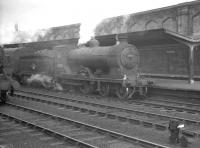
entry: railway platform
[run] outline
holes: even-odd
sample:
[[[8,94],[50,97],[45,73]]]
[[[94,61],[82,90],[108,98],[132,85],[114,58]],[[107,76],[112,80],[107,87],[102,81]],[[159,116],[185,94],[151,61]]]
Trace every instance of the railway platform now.
[[[193,84],[189,84],[187,80],[181,80],[167,79],[155,78],[151,78],[151,79],[154,83],[153,87],[156,88],[164,89],[175,90],[191,91],[199,91],[200,93],[200,81],[194,81],[194,83]]]

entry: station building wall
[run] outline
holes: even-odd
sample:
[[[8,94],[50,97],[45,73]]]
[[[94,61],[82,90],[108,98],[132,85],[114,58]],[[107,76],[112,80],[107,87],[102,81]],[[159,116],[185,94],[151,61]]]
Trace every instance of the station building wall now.
[[[187,68],[188,56],[188,50],[186,46],[181,45],[177,44],[178,45],[161,45],[144,47],[139,49],[140,57],[140,64],[141,72],[143,73],[158,74],[183,75],[187,75],[188,67]]]
[[[189,54],[188,47],[185,46],[180,44],[175,44],[177,45],[161,45],[144,47],[139,49],[140,57],[140,69],[142,73],[147,74],[155,74],[184,75],[188,75],[188,56]],[[199,47],[195,49],[194,62],[194,72],[195,76],[200,76],[200,49]]]

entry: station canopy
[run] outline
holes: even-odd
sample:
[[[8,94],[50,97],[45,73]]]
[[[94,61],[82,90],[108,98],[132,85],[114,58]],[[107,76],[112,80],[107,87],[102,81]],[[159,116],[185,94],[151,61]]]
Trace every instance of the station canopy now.
[[[63,44],[72,44],[77,45],[78,43],[79,38],[73,38],[71,39],[54,40],[48,41],[32,42],[22,43],[6,44],[5,43],[4,48],[15,48],[22,47],[22,46],[34,48],[39,50],[46,49],[51,49],[55,46]]]
[[[99,36],[95,36],[96,39],[100,42],[100,46],[108,46],[115,45],[116,43],[116,35],[120,38],[126,37],[128,41],[128,43],[136,45],[138,47],[155,45],[162,44],[177,44],[177,42],[183,44],[187,46],[191,45],[198,46],[200,45],[200,38],[195,39],[195,38],[190,37],[186,36],[164,29],[154,29],[152,30],[140,31],[127,33],[115,34],[105,35]],[[14,48],[22,46],[32,47],[33,48],[37,48],[38,50],[43,49],[50,49],[55,46],[57,45],[64,44],[72,44],[77,45],[78,43],[79,38],[73,38],[71,39],[53,40],[49,41],[33,42],[25,43],[5,44],[4,47],[7,48]]]
[[[162,44],[176,44],[177,42],[185,44],[193,44],[200,45],[200,39],[194,39],[190,37],[187,37],[183,35],[164,29],[152,29],[154,30],[140,31],[127,33],[123,33],[119,34],[118,35],[119,39],[120,37],[122,38],[126,36],[128,41],[128,43],[136,45],[137,47],[153,45]],[[98,40],[99,40],[101,46],[108,46],[116,44],[116,35],[118,34],[112,34],[110,35],[98,36],[94,37]]]

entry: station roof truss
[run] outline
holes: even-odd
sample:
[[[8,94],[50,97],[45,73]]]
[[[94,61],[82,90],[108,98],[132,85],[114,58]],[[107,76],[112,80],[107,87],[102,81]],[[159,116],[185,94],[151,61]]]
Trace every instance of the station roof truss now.
[[[172,38],[178,42],[179,42],[186,45],[187,46],[199,46],[200,44],[200,38],[198,39],[194,39],[194,38],[182,35],[168,30],[165,30],[166,34],[167,34],[172,37]]]

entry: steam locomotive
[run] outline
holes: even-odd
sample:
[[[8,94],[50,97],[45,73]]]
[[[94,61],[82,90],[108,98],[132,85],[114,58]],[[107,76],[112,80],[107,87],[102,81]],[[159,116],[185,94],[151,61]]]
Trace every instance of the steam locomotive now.
[[[118,98],[123,99],[127,98],[131,98],[134,94],[145,95],[147,94],[147,90],[150,86],[147,80],[143,79],[139,74],[139,54],[137,49],[134,45],[126,43],[126,40],[123,40],[119,43],[113,46],[98,46],[98,41],[93,39],[88,42],[88,46],[78,47],[74,49],[69,48],[67,45],[62,45],[56,46],[51,50],[44,50],[31,52],[27,55],[19,55],[23,51],[18,50],[13,54],[14,56],[18,55],[18,57],[14,63],[15,64],[13,72],[16,78],[20,81],[24,81],[29,77],[34,74],[40,74],[47,75],[53,77],[53,81],[49,83],[59,82],[65,89],[72,88],[79,89],[81,93],[88,94],[94,92],[98,92],[102,96],[106,96],[112,93],[116,94]]]

